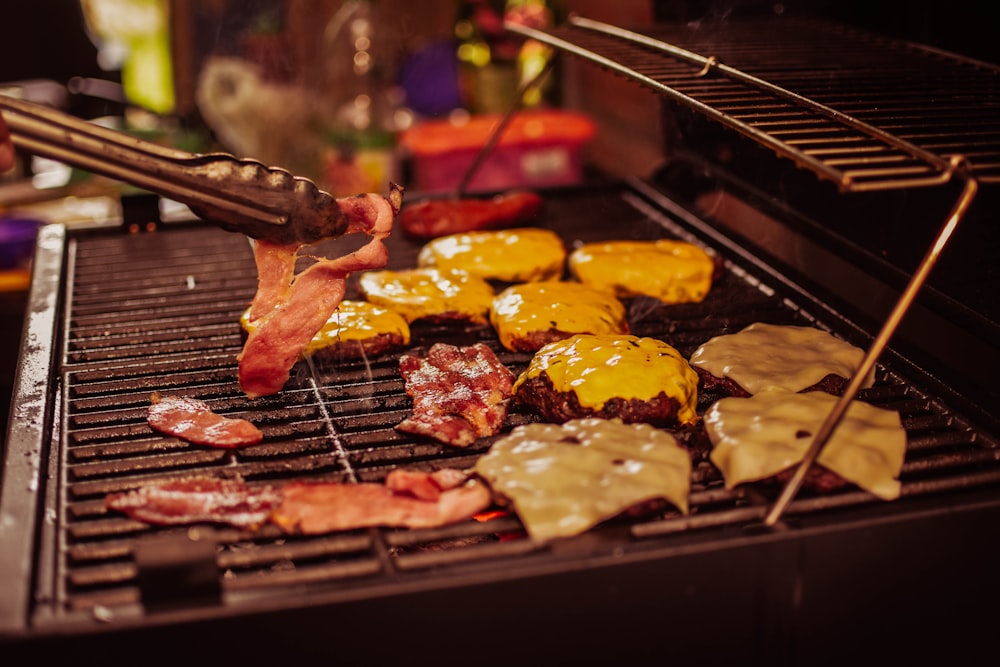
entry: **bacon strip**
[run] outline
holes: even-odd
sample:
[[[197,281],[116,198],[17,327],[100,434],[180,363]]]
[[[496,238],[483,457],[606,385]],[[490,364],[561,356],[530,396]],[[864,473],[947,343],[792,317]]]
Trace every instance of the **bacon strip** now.
[[[507,414],[515,376],[496,356],[492,349],[481,342],[464,348],[438,342],[430,348],[425,359],[409,353],[400,358],[400,369],[406,384],[406,391],[413,399],[413,413],[395,427],[399,431],[428,436],[446,444],[458,447],[468,447],[479,438],[497,433],[502,426]]]
[[[147,423],[154,430],[181,438],[189,442],[221,448],[235,448],[260,442],[263,438],[261,431],[252,423],[243,419],[225,417],[212,412],[206,403],[197,399],[182,397],[161,397],[157,392],[151,396],[151,404],[147,412]]]
[[[251,319],[257,323],[249,335],[239,356],[239,382],[242,390],[251,398],[274,394],[280,391],[289,378],[291,370],[304,349],[337,308],[344,297],[347,277],[351,272],[384,267],[388,260],[388,252],[383,241],[391,233],[394,217],[399,204],[399,195],[391,202],[373,193],[337,200],[350,222],[349,232],[363,232],[371,236],[371,240],[350,254],[332,259],[320,258],[312,265],[295,276],[294,271],[298,248],[262,242],[255,243],[255,256],[258,269],[258,291],[252,306]]]
[[[444,469],[432,473],[398,470],[389,473],[384,484],[370,483],[353,484],[293,482],[276,489],[270,486],[252,490],[240,479],[190,478],[145,486],[131,491],[105,496],[105,507],[124,513],[134,519],[156,525],[179,525],[203,522],[227,524],[243,528],[256,528],[270,521],[289,533],[315,534],[379,526],[421,528],[442,526],[470,518],[492,505],[492,493],[485,483],[457,469]]]
[[[258,287],[251,305],[249,320],[253,322],[266,314],[276,307],[290,289],[294,274],[298,244],[284,245],[275,244],[265,240],[256,240],[254,246],[255,259],[258,277]]]
[[[373,483],[350,484],[332,483],[293,483],[284,487],[282,502],[270,519],[288,533],[314,534],[379,526],[418,528],[437,527],[470,518],[491,505],[492,493],[485,484],[475,479],[463,485],[442,491],[433,499],[423,499],[407,493],[393,490],[385,485]],[[415,483],[411,478],[406,485]]]
[[[416,240],[427,240],[446,235],[481,230],[501,229],[529,224],[537,218],[543,203],[542,196],[530,191],[514,191],[489,198],[430,199],[410,204],[401,211],[399,221],[403,231],[409,237]]]
[[[437,500],[443,492],[457,487],[468,479],[468,474],[463,471],[449,468],[429,473],[396,469],[390,472],[385,479],[385,486],[396,493],[408,493],[422,500]]]
[[[250,489],[242,479],[190,478],[146,486],[128,492],[107,495],[104,503],[108,509],[123,512],[133,519],[156,525],[182,525],[202,522],[226,524],[241,528],[254,528],[265,523],[273,511],[281,503],[281,493],[268,486],[258,489]]]

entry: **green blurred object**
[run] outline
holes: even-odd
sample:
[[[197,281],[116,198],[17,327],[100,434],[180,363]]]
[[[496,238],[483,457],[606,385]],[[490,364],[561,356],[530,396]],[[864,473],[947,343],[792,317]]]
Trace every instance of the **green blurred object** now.
[[[86,26],[99,44],[101,51],[120,57],[122,85],[127,99],[131,103],[157,113],[166,114],[173,111],[175,105],[172,56],[170,48],[169,12],[171,4],[166,0],[80,0]]]

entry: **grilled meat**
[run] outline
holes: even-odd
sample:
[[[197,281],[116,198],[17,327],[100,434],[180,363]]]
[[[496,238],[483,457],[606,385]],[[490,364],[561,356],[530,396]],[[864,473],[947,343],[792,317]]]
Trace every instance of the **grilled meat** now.
[[[258,269],[258,296],[251,307],[251,322],[254,326],[239,356],[239,381],[242,389],[251,398],[273,394],[281,390],[289,377],[291,369],[315,335],[327,322],[342,300],[346,290],[346,278],[351,272],[383,267],[389,258],[383,241],[391,232],[394,216],[400,203],[400,193],[396,191],[392,201],[371,194],[337,200],[352,223],[351,231],[362,232],[372,237],[365,245],[349,254],[331,259],[320,259],[300,273],[294,274],[298,248],[261,242],[255,243],[255,253]]]
[[[797,392],[813,388],[840,393],[863,359],[864,351],[829,333],[812,327],[784,325],[756,322],[735,333],[715,336],[695,350],[690,359],[691,366],[700,371],[707,388],[730,390],[736,395],[752,395],[769,388],[779,388]],[[865,380],[864,387],[873,386],[874,368]],[[738,394],[732,385],[743,391]]]
[[[666,304],[696,303],[705,299],[720,268],[716,261],[698,246],[682,241],[667,239],[652,241],[612,241],[586,244],[574,250],[568,258],[568,268],[572,276],[584,284],[609,291],[624,299],[645,296],[655,298]]]
[[[441,526],[469,518],[489,507],[492,502],[492,493],[486,485],[476,479],[465,482],[466,475],[439,475],[411,473],[403,480],[394,480],[391,472],[385,484],[367,483],[348,484],[336,483],[291,483],[282,488],[283,500],[272,516],[272,521],[289,533],[312,534],[377,526],[421,528]],[[429,487],[436,487],[440,491],[431,498],[426,498]]]
[[[404,234],[416,240],[427,240],[447,235],[480,230],[499,229],[529,224],[537,218],[543,203],[541,196],[531,191],[513,191],[490,198],[451,198],[429,199],[407,205],[400,213],[399,222]]]
[[[206,403],[197,399],[182,397],[161,397],[158,392],[151,395],[151,404],[147,412],[147,422],[154,430],[178,437],[192,443],[222,448],[234,448],[257,443],[262,440],[263,434],[254,424],[244,419],[230,418],[212,412]]]
[[[475,470],[487,480],[495,491],[511,502],[529,534],[540,541],[577,534],[632,508],[642,512],[651,501],[664,499],[683,513],[687,514],[692,458],[671,434],[646,424],[625,424],[620,420],[590,419],[571,420],[561,425],[533,424],[518,426],[507,436],[494,443],[489,452],[477,461]]]
[[[707,395],[716,394],[721,396],[748,397],[752,395],[732,379],[728,377],[718,377],[698,366],[692,366],[698,375],[700,382],[700,391]],[[815,391],[822,391],[834,395],[841,395],[849,383],[849,379],[835,374],[829,374],[820,381],[803,389],[802,392]]]
[[[743,483],[769,479],[799,464],[837,399],[827,393],[818,391],[801,393],[771,388],[747,398],[726,397],[714,403],[705,414],[703,422],[713,447],[710,458],[723,475],[728,489]],[[907,437],[897,412],[874,406],[854,399],[816,461],[829,471],[885,500],[897,498],[900,493],[899,477],[906,451]],[[818,476],[813,483],[824,482]]]
[[[432,267],[462,270],[487,280],[502,283],[517,283],[559,279],[564,275],[566,252],[562,238],[552,230],[537,228],[513,228],[503,230],[470,232],[437,238],[426,243],[419,251],[417,260],[420,267]]]
[[[619,418],[628,423],[644,422],[661,427],[683,426],[697,421],[696,407],[698,377],[674,348],[659,340],[628,335],[606,335],[578,334],[564,340],[546,345],[534,355],[527,370],[519,376],[514,386],[515,401],[531,408],[547,420],[560,423],[571,419],[587,417]]]
[[[459,323],[486,324],[490,304],[495,294],[493,287],[483,279],[460,270],[429,268],[416,268],[397,271],[367,271],[360,277],[359,285],[367,300],[397,312],[410,323],[417,321],[444,323]]]
[[[430,348],[424,357],[412,353],[401,356],[400,369],[405,381],[407,394],[413,398],[413,410],[411,415],[395,427],[400,431],[427,436],[456,447],[467,447],[481,437],[493,435],[499,431],[506,417],[515,376],[496,356],[492,349],[481,342],[465,348],[439,342]]]
[[[241,528],[255,528],[267,522],[271,513],[281,501],[281,493],[271,487],[251,488],[241,479],[223,479],[200,477],[183,479],[148,485],[128,492],[108,495],[105,499],[105,507],[124,513],[134,519],[156,525],[182,525],[196,523],[214,523],[230,525]]]
[[[545,281],[519,284],[508,287],[493,300],[490,312],[490,320],[496,331],[503,346],[508,350],[522,352],[535,352],[546,344],[580,333],[603,334],[620,334],[629,332],[625,309],[621,302],[612,294],[574,282]]]
[[[333,314],[305,348],[302,355],[335,362],[354,359],[373,358],[407,345],[410,340],[410,329],[405,319],[393,311],[365,301],[344,299]],[[245,337],[254,326],[250,320],[250,308],[240,317]]]

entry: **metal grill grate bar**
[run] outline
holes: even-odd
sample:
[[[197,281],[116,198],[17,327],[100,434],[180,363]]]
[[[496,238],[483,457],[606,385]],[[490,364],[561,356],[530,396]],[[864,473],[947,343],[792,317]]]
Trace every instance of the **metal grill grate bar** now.
[[[951,179],[954,169],[949,162],[952,157],[965,158],[976,178],[984,182],[1000,180],[995,159],[1000,143],[994,135],[966,135],[964,130],[979,119],[995,124],[1000,108],[1000,70],[979,63],[944,56],[855,31],[832,29],[828,25],[790,19],[763,24],[733,21],[697,29],[660,25],[637,33],[582,18],[571,18],[567,24],[545,31],[509,24],[508,29],[588,60],[661,92],[664,96],[744,134],[849,191],[867,191],[936,185]],[[948,118],[954,133],[930,141],[908,129],[940,116]],[[810,128],[810,135],[795,142],[784,140],[778,124]],[[827,145],[822,135],[835,137],[836,145]],[[877,162],[869,159],[872,152],[883,154]],[[898,114],[913,112],[909,119]]]
[[[168,231],[113,240],[77,238],[67,314],[67,347],[62,370],[65,381],[63,427],[65,489],[60,515],[65,517],[62,574],[65,590],[53,599],[60,610],[135,606],[141,599],[133,554],[140,541],[166,532],[105,511],[103,496],[145,484],[193,475],[239,475],[254,486],[300,479],[380,482],[393,467],[468,469],[491,446],[490,438],[463,450],[402,434],[393,428],[406,416],[411,405],[398,372],[398,353],[359,363],[300,363],[286,389],[276,396],[250,401],[237,389],[235,357],[241,347],[238,318],[252,294],[253,257],[241,238],[206,228],[195,234]],[[201,527],[218,544],[217,563],[226,601],[282,595],[291,590],[390,585],[408,576],[449,576],[466,568],[493,570],[539,559],[570,557],[568,552],[553,553],[526,539],[515,516],[503,515],[437,529],[404,531],[384,529],[313,537],[288,536],[270,525],[257,532]],[[739,266],[730,263],[704,303],[680,307],[638,298],[629,304],[632,333],[663,338],[686,356],[709,337],[759,321],[818,324],[813,316]],[[878,385],[863,396],[872,403],[900,410],[915,446],[908,455],[905,485],[962,478],[972,466],[995,467],[996,445],[941,411],[934,403],[887,369],[880,369]],[[657,517],[624,517],[591,534],[580,549],[644,549],[674,533],[742,524],[763,514],[766,499],[724,489],[715,469],[701,461],[693,473],[692,515],[684,519],[669,511]],[[261,444],[236,450],[201,448],[151,432],[144,420],[151,390],[201,398],[221,413],[251,414],[266,436]],[[607,239],[606,219],[638,220],[631,234],[656,238],[667,232],[696,241],[667,217],[651,209],[637,217],[633,204],[594,193],[549,200],[550,223],[569,243]],[[126,253],[115,241],[142,261],[122,262],[121,288],[134,283],[138,293],[151,289],[150,282],[129,281],[127,271],[157,276],[154,299],[171,304],[169,313],[146,319],[149,305],[124,313],[116,304],[144,300],[121,289],[101,305],[96,264]],[[413,327],[413,347],[425,347],[434,342],[488,342],[515,373],[525,368],[531,356],[503,351],[490,328]],[[403,239],[389,238],[392,267],[411,266],[416,249]],[[827,507],[863,507],[877,502],[866,494],[848,492],[827,500]],[[192,307],[194,327],[182,326],[188,304],[177,306],[179,297],[189,294],[189,273],[203,292]],[[514,408],[505,428],[535,420],[529,413]],[[208,280],[205,276],[232,272],[241,278]],[[191,261],[192,247],[205,252],[205,262]],[[792,504],[797,512],[814,501],[806,496]],[[596,206],[608,209],[605,215],[593,216]],[[86,297],[78,310],[76,294]]]

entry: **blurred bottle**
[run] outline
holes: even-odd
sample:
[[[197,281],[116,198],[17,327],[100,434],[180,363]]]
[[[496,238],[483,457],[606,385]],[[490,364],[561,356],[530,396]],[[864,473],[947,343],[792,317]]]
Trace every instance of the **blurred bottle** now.
[[[505,20],[537,29],[543,29],[553,25],[559,16],[554,2],[544,0],[508,0]],[[551,48],[536,40],[526,39],[520,46],[517,56],[517,85],[521,86],[533,80],[542,73],[549,61],[554,55]],[[551,71],[525,92],[521,101],[523,108],[533,108],[555,101],[554,77]]]
[[[170,6],[168,0],[80,0],[86,27],[92,39],[98,47],[100,64],[106,70],[120,69],[123,89],[128,101],[150,111],[160,114],[172,113],[175,104],[172,57],[170,47]]]
[[[503,21],[510,21],[538,28],[550,26],[555,18],[549,0],[461,0],[455,25],[460,84],[464,105],[471,113],[503,113],[514,103],[520,84],[535,77],[543,68],[551,55],[548,48],[534,40],[525,40],[505,30]],[[529,108],[543,104],[552,87],[551,76],[527,92],[522,100],[522,107]]]
[[[405,110],[401,108],[402,92],[391,83],[386,45],[377,41],[372,0],[348,0],[332,18],[325,28],[326,61],[333,93],[326,137],[328,144],[323,157],[323,187],[336,196],[346,196],[363,192],[387,192],[389,181],[399,181],[399,161],[397,151],[397,134],[407,123]]]

